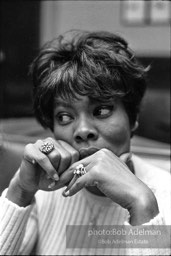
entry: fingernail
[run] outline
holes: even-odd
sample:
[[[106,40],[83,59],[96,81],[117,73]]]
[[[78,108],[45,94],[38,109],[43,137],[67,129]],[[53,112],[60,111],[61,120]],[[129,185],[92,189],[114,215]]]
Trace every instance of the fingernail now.
[[[63,193],[64,196],[69,196],[70,192],[69,190],[65,191]]]
[[[53,177],[57,182],[59,179],[59,178],[57,174],[55,173],[53,176]]]
[[[55,182],[53,181],[52,183],[48,185],[49,190],[50,189],[54,187],[55,186]]]

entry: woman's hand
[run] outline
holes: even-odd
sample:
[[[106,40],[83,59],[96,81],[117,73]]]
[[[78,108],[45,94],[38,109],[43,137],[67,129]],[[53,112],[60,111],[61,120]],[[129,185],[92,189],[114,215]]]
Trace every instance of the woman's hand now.
[[[39,140],[35,143],[26,145],[24,152],[23,159],[20,167],[18,171],[12,180],[8,189],[7,198],[12,201],[20,205],[26,205],[30,202],[34,195],[39,189],[47,191],[50,191],[58,189],[64,186],[69,183],[73,176],[71,172],[66,175],[65,178],[60,181],[60,177],[63,172],[71,165],[75,162],[79,160],[79,153],[71,146],[67,143],[59,140],[57,141],[51,138],[47,138],[46,140]],[[41,152],[40,148],[44,141],[49,142],[53,142],[54,146],[53,150],[49,153],[45,154]],[[24,203],[24,198],[27,198]]]
[[[75,180],[75,176],[71,181],[67,188],[62,195],[67,196],[72,196],[84,187],[95,186],[108,197],[110,198],[124,208],[128,209],[130,216],[130,221],[132,225],[138,225],[147,222],[158,214],[158,208],[156,200],[154,195],[150,189],[140,180],[131,172],[124,162],[110,151],[106,149],[102,149],[94,154],[74,164],[69,168],[68,172],[73,172],[76,167],[80,164],[83,164],[87,172],[87,173]],[[62,174],[61,179],[68,173],[66,172]]]

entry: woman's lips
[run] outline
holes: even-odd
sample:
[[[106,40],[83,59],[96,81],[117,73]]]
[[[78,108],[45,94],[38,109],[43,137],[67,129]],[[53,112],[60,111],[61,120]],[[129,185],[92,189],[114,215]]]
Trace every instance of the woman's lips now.
[[[79,150],[80,158],[80,160],[93,154],[97,152],[98,151],[100,150],[97,148],[83,148]]]

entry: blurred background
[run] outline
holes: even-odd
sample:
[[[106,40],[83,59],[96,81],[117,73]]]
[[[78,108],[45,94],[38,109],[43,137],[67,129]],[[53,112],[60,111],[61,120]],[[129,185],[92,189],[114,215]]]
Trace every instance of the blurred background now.
[[[128,41],[130,46],[135,52],[140,61],[146,65],[151,65],[151,70],[149,71],[148,88],[147,92],[145,96],[140,117],[140,124],[135,136],[132,138],[132,151],[145,158],[154,164],[162,167],[170,172],[170,35],[171,7],[170,1],[162,1],[158,0],[150,1],[129,0],[121,1],[78,1],[6,1],[1,0],[0,3],[0,159],[0,191],[7,185],[13,173],[18,168],[22,153],[25,144],[35,141],[35,139],[45,137],[52,134],[47,130],[43,130],[34,118],[32,106],[32,83],[28,73],[30,63],[36,55],[40,47],[47,41],[70,29],[101,30],[105,30],[118,33]]]

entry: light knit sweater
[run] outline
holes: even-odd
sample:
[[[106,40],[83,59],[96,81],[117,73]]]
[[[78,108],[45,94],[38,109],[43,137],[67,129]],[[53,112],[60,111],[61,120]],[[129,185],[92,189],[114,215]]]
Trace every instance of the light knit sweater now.
[[[74,247],[74,243],[78,245],[77,241],[83,234],[78,233],[78,237],[71,233],[67,234],[66,229],[67,225],[91,225],[92,229],[100,225],[115,225],[129,225],[129,215],[128,211],[112,201],[108,198],[97,196],[84,189],[79,192],[74,196],[65,198],[61,195],[64,188],[53,192],[37,191],[35,198],[31,205],[26,207],[20,207],[7,199],[4,192],[0,200],[0,255],[29,255],[33,252],[33,255],[169,255],[171,252],[169,248],[169,235],[168,237],[167,248],[161,249],[149,248],[145,249],[141,248],[116,248],[120,246],[111,246],[99,248],[95,248],[91,245],[92,239],[89,239],[86,248],[72,248],[67,248],[66,238],[66,234]],[[171,225],[171,200],[170,189],[171,179],[169,173],[154,166],[147,164],[137,156],[133,155],[132,159],[134,164],[135,175],[150,187],[154,193],[158,202],[160,213],[146,225]],[[162,237],[159,237],[161,242]]]

